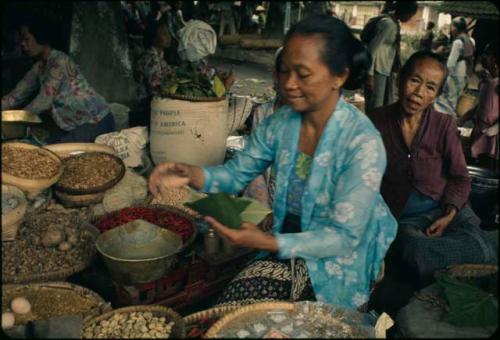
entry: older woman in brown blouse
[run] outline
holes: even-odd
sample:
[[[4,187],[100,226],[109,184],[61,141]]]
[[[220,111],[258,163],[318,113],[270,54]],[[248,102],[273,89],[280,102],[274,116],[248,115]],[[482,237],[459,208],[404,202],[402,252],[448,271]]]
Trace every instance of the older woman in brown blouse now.
[[[391,252],[416,274],[417,286],[422,286],[432,281],[434,271],[452,264],[467,263],[497,263],[497,252],[489,234],[480,228],[480,220],[467,204],[471,183],[457,129],[455,118],[433,110],[432,104],[442,90],[447,74],[446,65],[442,58],[431,52],[421,51],[412,55],[400,72],[399,87],[399,100],[394,104],[376,110],[369,115],[372,120],[381,133],[387,153],[388,163],[382,182],[381,193],[399,223],[398,234]]]

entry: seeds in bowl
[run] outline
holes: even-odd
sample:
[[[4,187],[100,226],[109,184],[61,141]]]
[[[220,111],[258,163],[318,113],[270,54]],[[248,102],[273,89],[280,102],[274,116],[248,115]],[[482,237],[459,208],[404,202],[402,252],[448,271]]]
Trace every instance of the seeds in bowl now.
[[[64,189],[83,190],[101,187],[111,182],[117,178],[123,170],[123,164],[115,156],[102,152],[89,152],[68,157],[63,160],[64,171],[56,186]]]
[[[13,176],[28,179],[46,179],[55,176],[59,171],[61,164],[55,159],[50,156],[46,151],[38,149],[28,149],[2,144],[2,171]]]
[[[107,319],[94,322],[83,329],[83,338],[170,338],[174,324],[173,320],[167,323],[165,317],[161,316],[155,316],[150,312],[116,313]]]

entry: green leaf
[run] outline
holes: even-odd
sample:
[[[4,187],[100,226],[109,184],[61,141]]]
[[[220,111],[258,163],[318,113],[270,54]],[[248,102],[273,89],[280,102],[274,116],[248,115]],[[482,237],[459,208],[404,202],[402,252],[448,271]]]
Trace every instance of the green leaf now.
[[[256,200],[248,198],[238,198],[238,201],[249,201],[250,203],[240,215],[243,222],[249,222],[258,225],[268,214],[272,212],[271,210]]]
[[[237,200],[226,193],[218,193],[216,194],[209,194],[205,197],[196,201],[184,203],[185,205],[203,215],[213,217],[221,223],[231,228],[239,228],[242,222],[240,215],[243,210],[251,203],[249,202],[237,202]]]
[[[212,89],[215,94],[217,97],[221,97],[224,96],[226,91],[223,83],[218,76],[214,76],[213,79],[213,84]]]
[[[437,274],[436,279],[439,285],[443,287],[449,306],[449,313],[447,321],[453,325],[465,327],[482,327],[498,324],[498,308],[494,296],[493,296],[474,286],[466,283],[444,274]]]

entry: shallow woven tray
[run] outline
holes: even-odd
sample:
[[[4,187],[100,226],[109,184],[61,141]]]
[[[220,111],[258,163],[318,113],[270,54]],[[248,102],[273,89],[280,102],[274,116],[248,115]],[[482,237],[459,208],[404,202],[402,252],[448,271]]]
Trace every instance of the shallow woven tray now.
[[[93,317],[109,311],[112,309],[109,303],[106,302],[103,298],[93,291],[81,286],[66,282],[52,282],[50,283],[37,283],[20,285],[14,284],[2,285],[2,312],[4,312],[9,306],[10,301],[14,298],[20,296],[27,298],[31,303],[29,296],[34,294],[42,294],[48,290],[65,291],[69,290],[92,301],[91,302],[94,307],[88,310],[75,313],[83,315],[85,317]],[[42,316],[37,315],[36,306],[32,305],[32,309],[27,315],[16,315],[16,324],[24,324],[29,320],[43,320],[47,319],[47,315]],[[68,303],[61,301],[51,301],[54,303]],[[62,316],[64,315],[52,315],[48,318]]]
[[[124,177],[126,169],[125,165],[122,159],[114,155],[104,152],[86,152],[84,153],[70,156],[65,158],[77,157],[81,157],[82,155],[95,154],[102,154],[113,159],[118,163],[120,167],[120,171],[118,175],[113,179],[102,185],[96,187],[84,189],[79,189],[64,187],[58,181],[54,186],[55,189],[61,192],[74,195],[86,195],[100,193],[112,187],[120,181]],[[64,174],[60,177],[64,176]]]
[[[204,319],[218,319],[214,321],[216,321],[227,314],[236,310],[242,306],[223,306],[221,307],[216,307],[205,310],[191,314],[183,318],[186,325],[187,337],[189,337],[189,330],[191,326],[195,326],[200,321]]]
[[[226,99],[226,96],[218,97],[197,97],[185,95],[175,94],[171,95],[165,96],[164,97],[171,99],[183,100],[195,102],[216,102],[221,101]]]
[[[26,274],[6,275],[2,275],[2,283],[30,283],[43,282],[64,280],[71,275],[81,271],[88,267],[93,260],[96,253],[96,248],[91,246],[91,252],[87,255],[86,260],[67,269],[63,269],[56,271],[34,274]],[[93,236],[93,241],[95,244],[95,241],[100,234],[98,229],[89,223],[84,221],[81,221],[83,227],[87,229]]]
[[[137,305],[139,306],[134,306],[119,308],[114,310],[90,319],[87,319],[84,323],[82,327],[81,333],[81,337],[83,338],[84,330],[89,326],[96,323],[110,318],[115,314],[120,313],[143,312],[151,312],[155,316],[162,316],[166,318],[166,322],[174,321],[174,325],[172,328],[172,333],[170,334],[170,338],[185,338],[186,334],[186,329],[184,321],[180,315],[170,308],[156,305]]]

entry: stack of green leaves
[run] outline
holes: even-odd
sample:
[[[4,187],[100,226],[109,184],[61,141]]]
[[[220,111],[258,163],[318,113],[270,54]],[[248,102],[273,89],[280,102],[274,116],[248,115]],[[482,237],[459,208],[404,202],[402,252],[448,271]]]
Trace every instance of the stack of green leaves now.
[[[440,273],[436,275],[437,283],[443,288],[449,307],[449,314],[447,320],[450,324],[465,327],[483,327],[497,325],[498,321],[498,307],[497,302],[494,296],[473,285],[464,282],[445,274]]]
[[[251,203],[251,201],[238,199],[233,197],[226,193],[218,193],[216,194],[209,194],[205,197],[195,201],[183,203],[188,207],[196,211],[202,215],[211,216],[221,223],[231,228],[238,229],[242,223],[241,214]]]
[[[195,97],[216,97],[220,98],[226,94],[226,90],[222,81],[216,74],[210,79],[208,75],[200,73],[194,65],[190,64],[186,64],[175,68],[175,71],[170,74],[162,80],[161,93],[163,96],[167,96],[176,94],[181,95],[185,95]]]

